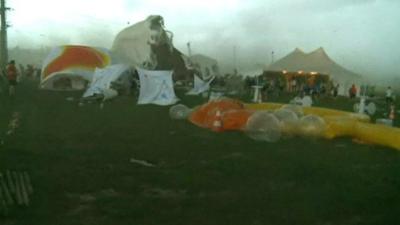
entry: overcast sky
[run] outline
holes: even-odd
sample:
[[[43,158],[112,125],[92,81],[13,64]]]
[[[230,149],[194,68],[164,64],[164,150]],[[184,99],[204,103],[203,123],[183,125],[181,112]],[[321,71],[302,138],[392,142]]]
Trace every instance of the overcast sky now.
[[[400,56],[400,0],[254,0],[250,1],[232,0],[200,0],[196,1],[182,0],[67,0],[7,0],[8,6],[15,9],[8,14],[9,23],[13,26],[9,29],[9,47],[39,47],[47,45],[76,44],[96,45],[110,48],[115,35],[124,27],[144,19],[149,15],[156,14],[164,17],[166,28],[174,33],[174,45],[186,54],[186,42],[192,42],[192,52],[206,54],[228,64],[234,62],[233,54],[235,45],[237,60],[241,70],[247,70],[271,63],[271,51],[275,52],[275,59],[282,57],[298,47],[307,52],[323,46],[328,54],[340,64],[358,73],[378,76],[399,76]]]

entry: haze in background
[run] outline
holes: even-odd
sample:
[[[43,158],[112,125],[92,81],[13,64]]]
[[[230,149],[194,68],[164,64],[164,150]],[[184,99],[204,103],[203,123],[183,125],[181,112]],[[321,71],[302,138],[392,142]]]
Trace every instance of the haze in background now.
[[[8,14],[9,21],[12,26],[9,30],[9,47],[34,48],[66,44],[81,44],[106,47],[110,48],[115,35],[123,28],[144,19],[150,14],[158,14],[164,16],[166,28],[174,33],[174,45],[184,53],[187,53],[186,43],[190,41],[193,53],[201,53],[217,59],[226,71],[232,71],[235,63],[241,73],[259,71],[272,61],[272,50],[275,61],[298,47],[308,52],[322,46],[333,60],[357,73],[377,79],[400,76],[398,70],[400,63],[400,29],[398,25],[400,18],[400,1],[394,0],[336,0],[332,1],[310,0],[262,0],[242,1],[238,0],[198,1],[175,0],[163,1],[149,0],[145,1],[125,0],[102,1],[96,0],[70,0],[66,1],[44,0],[29,1],[25,0],[8,0],[8,6],[16,9]]]

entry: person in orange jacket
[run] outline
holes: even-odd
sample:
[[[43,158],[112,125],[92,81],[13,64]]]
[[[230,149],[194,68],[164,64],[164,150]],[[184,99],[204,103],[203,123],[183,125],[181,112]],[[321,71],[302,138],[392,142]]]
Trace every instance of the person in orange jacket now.
[[[9,64],[7,66],[6,70],[6,74],[9,84],[9,94],[10,96],[14,96],[15,94],[15,90],[17,83],[17,79],[18,73],[17,69],[15,65],[15,61],[13,60],[11,60]]]
[[[357,94],[357,89],[355,85],[356,84],[353,84],[350,89],[349,92],[350,98],[355,98]]]

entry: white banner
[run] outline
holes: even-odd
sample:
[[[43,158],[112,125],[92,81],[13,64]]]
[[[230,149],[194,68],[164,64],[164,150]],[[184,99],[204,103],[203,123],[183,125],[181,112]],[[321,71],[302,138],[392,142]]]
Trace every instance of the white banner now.
[[[89,87],[84,94],[83,97],[87,97],[91,96],[95,94],[102,94],[107,98],[114,97],[113,95],[109,96],[108,97],[109,93],[116,93],[116,91],[115,90],[111,90],[111,83],[115,81],[121,77],[129,68],[127,65],[121,64],[115,64],[117,65],[113,65],[103,68],[105,69],[96,68],[95,72],[94,73],[92,81]]]
[[[172,75],[173,71],[151,71],[138,68],[137,69],[139,75],[140,83],[140,93],[139,95],[138,104],[146,104],[167,105],[171,105],[176,103],[179,99],[175,95],[173,83],[172,79]]]

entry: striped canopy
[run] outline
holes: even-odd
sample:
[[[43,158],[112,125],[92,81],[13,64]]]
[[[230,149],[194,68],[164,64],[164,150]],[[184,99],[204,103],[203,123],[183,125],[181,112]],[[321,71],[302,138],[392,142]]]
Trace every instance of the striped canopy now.
[[[57,90],[80,90],[85,88],[87,83],[91,81],[96,68],[103,68],[111,64],[111,55],[107,49],[86,46],[70,45],[66,45],[53,48],[43,63],[41,77],[40,87],[44,89]]]

